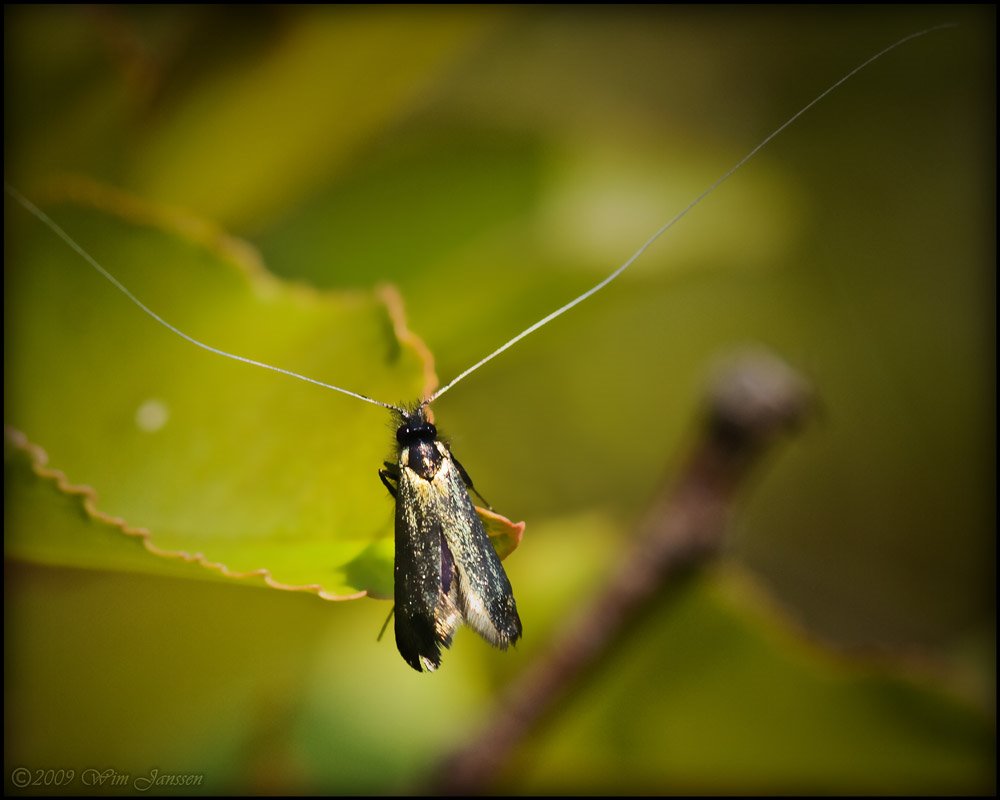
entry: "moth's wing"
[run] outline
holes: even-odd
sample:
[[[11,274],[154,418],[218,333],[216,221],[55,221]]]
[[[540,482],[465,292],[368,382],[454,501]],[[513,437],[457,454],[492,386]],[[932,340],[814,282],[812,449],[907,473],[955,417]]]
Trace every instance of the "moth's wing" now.
[[[402,469],[398,485],[395,525],[394,595],[395,601],[395,636],[398,650],[406,662],[418,671],[436,669],[441,663],[441,646],[449,647],[455,631],[461,622],[461,615],[457,605],[457,583],[452,577],[454,570],[452,558],[445,545],[444,526],[437,492],[429,491],[433,486],[417,477],[407,469]]]
[[[439,480],[454,482],[445,493],[450,505],[446,515],[449,521],[443,531],[445,541],[454,561],[458,580],[458,603],[467,624],[493,645],[503,649],[519,639],[523,630],[510,583],[479,516],[475,511],[458,469],[442,470]]]

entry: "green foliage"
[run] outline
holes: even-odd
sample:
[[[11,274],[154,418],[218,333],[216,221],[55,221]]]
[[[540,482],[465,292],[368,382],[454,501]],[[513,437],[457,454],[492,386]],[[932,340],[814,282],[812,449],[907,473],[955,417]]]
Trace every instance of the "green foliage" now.
[[[148,531],[153,550],[180,551],[296,586],[318,584],[335,596],[391,592],[391,505],[374,472],[392,448],[384,412],[355,400],[202,352],[154,324],[22,210],[8,205],[5,220],[5,422],[45,450],[47,465],[15,435],[5,440],[6,767],[105,766],[140,776],[151,769],[205,774],[204,792],[406,791],[487,715],[499,689],[547,646],[606,575],[686,437],[708,362],[735,342],[763,341],[806,369],[823,404],[822,418],[772,464],[739,518],[728,557],[755,572],[814,635],[877,647],[884,659],[865,663],[812,646],[729,570],[711,575],[653,616],[509,767],[510,791],[988,792],[993,788],[994,407],[991,235],[980,226],[990,176],[993,61],[984,11],[948,9],[969,24],[898,52],[841,89],[774,144],[607,291],[483,369],[438,403],[437,420],[490,502],[530,525],[526,544],[507,563],[526,631],[516,652],[502,654],[462,632],[436,676],[415,675],[377,634],[387,603],[335,603],[220,578],[218,571],[156,555],[107,516]],[[5,7],[6,174],[167,321],[209,344],[393,402],[415,399],[428,378],[413,341],[397,337],[380,283],[396,284],[411,328],[427,340],[445,380],[604,275],[779,121],[855,63],[897,37],[941,20],[920,8],[701,12],[663,9],[129,8]],[[61,178],[68,171],[127,191],[123,197]],[[260,248],[270,277],[227,231]],[[912,669],[895,648],[920,649],[926,668]]]
[[[64,472],[71,483],[93,487],[92,511],[122,519],[125,526],[147,529],[147,544],[158,552],[183,553],[236,574],[266,570],[271,581],[289,586],[321,586],[328,595],[343,596],[366,590],[391,595],[392,538],[386,530],[391,511],[372,475],[390,447],[382,412],[374,407],[202,352],[146,318],[49,231],[35,224],[31,242],[14,251],[8,330],[18,345],[8,361],[7,423],[44,446],[53,467]],[[204,243],[177,230],[136,224],[126,218],[62,207],[53,211],[70,230],[85,230],[96,254],[140,298],[165,319],[201,341],[326,381],[357,386],[372,397],[420,396],[423,369],[413,345],[396,341],[386,303],[373,293],[325,295],[301,286],[283,286],[264,274],[236,244],[216,235]],[[79,530],[63,534],[58,547],[31,518],[22,520],[7,541],[9,555],[68,566],[92,565],[91,538],[107,539],[117,525],[103,516],[90,522],[77,516]],[[129,564],[135,563],[135,547],[123,537],[118,549]]]
[[[974,792],[989,784],[993,744],[992,731],[953,698],[934,691],[932,678],[916,665],[889,673],[875,666],[832,656],[829,650],[804,641],[761,596],[760,589],[737,571],[727,570],[685,588],[674,606],[643,626],[636,637],[613,656],[613,665],[512,770],[518,788],[543,794],[604,793],[655,793],[665,787],[723,793],[807,793],[819,787],[828,792],[912,793],[957,791]]]

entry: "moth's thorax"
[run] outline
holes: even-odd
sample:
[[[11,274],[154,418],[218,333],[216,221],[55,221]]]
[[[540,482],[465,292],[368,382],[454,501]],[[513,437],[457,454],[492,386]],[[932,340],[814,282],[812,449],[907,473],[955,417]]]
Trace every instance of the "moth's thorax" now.
[[[437,439],[414,440],[403,447],[400,452],[400,463],[402,467],[410,469],[423,479],[429,481],[434,479],[447,457],[447,450]]]

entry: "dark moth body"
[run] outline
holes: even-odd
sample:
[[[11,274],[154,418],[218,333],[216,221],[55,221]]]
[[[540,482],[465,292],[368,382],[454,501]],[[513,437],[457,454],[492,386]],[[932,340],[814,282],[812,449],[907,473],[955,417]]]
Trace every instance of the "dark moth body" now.
[[[398,459],[379,474],[396,501],[395,530],[395,633],[397,646],[404,659],[417,671],[436,669],[440,664],[442,647],[449,647],[456,630],[464,621],[491,644],[504,649],[520,637],[522,629],[509,581],[469,496],[471,480],[424,416],[423,407],[406,414],[397,430]]]

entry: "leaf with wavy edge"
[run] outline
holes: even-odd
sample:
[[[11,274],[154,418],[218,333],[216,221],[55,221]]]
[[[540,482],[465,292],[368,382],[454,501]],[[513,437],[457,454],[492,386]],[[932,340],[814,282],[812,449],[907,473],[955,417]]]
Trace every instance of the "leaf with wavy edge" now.
[[[391,505],[374,473],[389,449],[390,435],[373,406],[202,352],[150,321],[47,230],[29,220],[14,227],[7,267],[7,376],[5,458],[7,501],[6,556],[48,564],[237,578],[334,599],[392,594]],[[282,283],[266,272],[252,249],[208,224],[90,183],[66,180],[57,188],[67,204],[51,212],[61,224],[159,315],[204,342],[387,400],[417,397],[436,383],[432,358],[424,343],[406,327],[401,298],[390,286],[372,292],[324,292]],[[524,526],[482,511],[499,551],[505,556],[519,543]],[[108,530],[126,535],[108,542]]]

